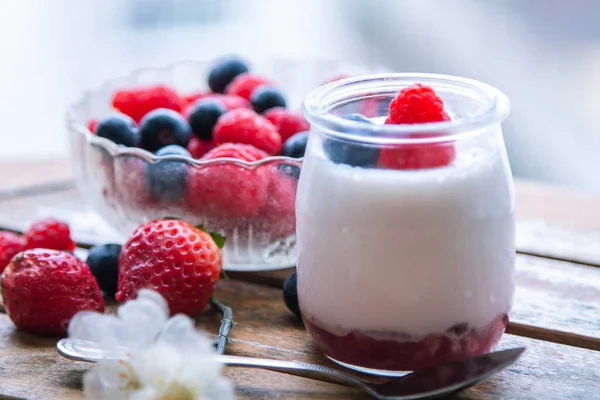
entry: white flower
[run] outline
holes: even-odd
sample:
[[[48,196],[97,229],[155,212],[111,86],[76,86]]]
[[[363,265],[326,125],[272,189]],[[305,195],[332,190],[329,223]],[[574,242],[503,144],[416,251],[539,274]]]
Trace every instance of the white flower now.
[[[159,294],[148,290],[141,290],[136,300],[129,301],[118,309],[117,317],[93,312],[81,312],[73,318],[69,327],[69,336],[75,339],[90,341],[105,351],[126,348],[129,357],[119,360],[108,360],[100,362],[84,376],[84,394],[87,399],[142,400],[227,400],[235,398],[233,385],[222,376],[223,366],[215,357],[214,349],[209,339],[195,328],[192,319],[183,315],[177,315],[169,319],[167,304]]]

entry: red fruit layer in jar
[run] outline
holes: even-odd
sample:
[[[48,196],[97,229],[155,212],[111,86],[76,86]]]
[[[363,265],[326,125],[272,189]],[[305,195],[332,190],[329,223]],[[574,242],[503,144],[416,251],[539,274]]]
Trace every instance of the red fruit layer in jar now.
[[[392,371],[410,371],[442,363],[459,360],[489,352],[499,341],[506,328],[509,318],[506,314],[498,317],[486,327],[478,329],[469,327],[466,323],[455,325],[444,332],[431,334],[419,340],[411,339],[409,335],[402,333],[367,333],[359,331],[352,331],[344,336],[339,336],[321,328],[308,316],[303,316],[304,323],[307,330],[320,350],[326,355],[341,362],[364,368]]]

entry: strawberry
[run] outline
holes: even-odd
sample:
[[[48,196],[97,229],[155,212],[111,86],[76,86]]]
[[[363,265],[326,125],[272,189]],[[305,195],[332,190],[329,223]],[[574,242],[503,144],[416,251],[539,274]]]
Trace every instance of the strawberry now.
[[[119,263],[119,274],[117,300],[122,303],[137,296],[138,291],[144,288],[157,290],[167,301],[171,314],[183,313],[193,317],[205,308],[214,292],[222,269],[222,257],[221,248],[225,240],[221,236],[207,233],[182,220],[154,220],[139,226],[122,248]]]
[[[0,275],[4,269],[15,255],[24,250],[25,244],[23,237],[15,233],[10,232],[6,231],[0,231]]]
[[[250,168],[229,163],[222,164],[206,165],[201,168],[191,169],[188,181],[187,204],[196,212],[202,215],[213,217],[240,218],[255,214],[266,201],[269,178],[269,167]],[[203,156],[201,160],[211,160],[221,158],[233,158],[249,162],[257,161],[268,156],[266,153],[250,145],[226,143],[211,150]]]
[[[24,235],[25,245],[25,249],[43,248],[56,250],[73,251],[75,248],[75,243],[71,238],[70,233],[70,229],[67,223],[53,218],[44,218],[33,223]]]
[[[3,301],[10,319],[20,330],[43,335],[65,335],[70,320],[77,312],[85,310],[104,311],[104,305],[100,290],[96,281],[87,265],[81,260],[69,253],[47,249],[34,249],[25,251],[15,256],[6,268],[3,275],[2,282]]]

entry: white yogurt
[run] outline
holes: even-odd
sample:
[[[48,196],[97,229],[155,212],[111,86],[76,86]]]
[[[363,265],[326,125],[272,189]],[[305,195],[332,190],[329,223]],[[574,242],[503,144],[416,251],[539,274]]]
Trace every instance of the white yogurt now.
[[[306,317],[315,319],[322,328],[339,335],[357,330],[379,334],[400,332],[414,336],[443,332],[456,324],[467,323],[472,327],[484,327],[509,310],[513,302],[515,246],[514,193],[507,160],[502,151],[465,154],[459,152],[454,166],[429,170],[401,171],[366,169],[334,164],[315,152],[308,154],[304,161],[297,197],[297,235],[300,250],[298,264],[298,290],[302,312]]]

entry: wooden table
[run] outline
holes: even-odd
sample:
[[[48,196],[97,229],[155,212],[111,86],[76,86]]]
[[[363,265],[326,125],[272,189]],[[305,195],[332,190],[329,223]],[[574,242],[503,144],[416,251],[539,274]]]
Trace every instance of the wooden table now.
[[[517,292],[508,330],[499,347],[526,346],[529,350],[515,365],[491,379],[455,396],[463,399],[600,399],[600,210],[600,198],[561,188],[531,182],[517,181],[518,222],[517,226]],[[290,270],[267,273],[229,273],[230,279],[220,283],[217,296],[233,308],[236,323],[227,353],[232,354],[314,362],[331,365],[314,347],[301,324],[285,309],[280,288]],[[0,166],[0,227],[22,231],[32,220],[45,214],[68,219],[77,242],[88,244],[111,240],[111,233],[97,217],[92,217],[71,183],[71,172],[65,161],[25,166],[16,164]],[[90,365],[63,359],[55,351],[56,338],[45,338],[18,332],[4,313],[0,315],[0,398],[55,399],[82,399],[81,378]],[[225,373],[237,386],[238,399],[363,399],[367,398],[353,389],[272,372],[229,368]],[[210,332],[218,330],[219,316],[207,311],[198,317],[198,326]],[[14,170],[30,173],[10,173]]]

